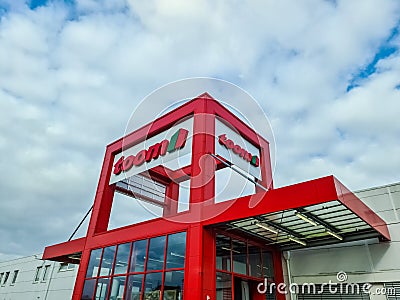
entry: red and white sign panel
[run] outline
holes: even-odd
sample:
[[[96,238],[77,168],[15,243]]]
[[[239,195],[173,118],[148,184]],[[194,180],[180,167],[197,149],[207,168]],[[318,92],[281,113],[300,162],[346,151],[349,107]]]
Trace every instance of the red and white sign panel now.
[[[157,166],[162,165],[172,169],[177,169],[179,166],[178,158],[185,156],[187,161],[190,161],[190,157],[192,148],[193,122],[193,118],[191,118],[173,126],[169,129],[140,143],[133,146],[116,155],[114,159],[113,168],[110,179],[110,184],[112,184]]]
[[[249,174],[257,179],[261,179],[261,170],[259,165],[260,161],[260,150],[245,139],[236,131],[217,119],[215,126],[215,132],[216,136],[215,143],[215,153],[230,162],[244,172],[242,173]]]

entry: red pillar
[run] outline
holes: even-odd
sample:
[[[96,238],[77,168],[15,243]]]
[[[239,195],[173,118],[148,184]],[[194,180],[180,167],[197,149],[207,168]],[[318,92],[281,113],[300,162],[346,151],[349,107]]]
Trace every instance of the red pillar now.
[[[83,291],[84,281],[86,276],[86,272],[90,257],[90,249],[87,249],[83,251],[81,258],[77,275],[73,292],[72,296],[72,300],[79,300],[81,299],[82,291]]]
[[[169,183],[166,189],[165,203],[166,205],[164,208],[163,213],[163,217],[168,217],[176,215],[178,210],[179,187],[179,186],[180,185],[174,182],[170,182],[172,183]]]
[[[274,273],[275,283],[277,287],[280,283],[284,283],[283,271],[282,262],[282,255],[280,250],[278,249],[277,249],[273,251],[273,259]],[[285,300],[287,295],[276,292],[276,299],[279,300]]]
[[[206,205],[213,205],[215,192],[215,172],[214,159],[208,154],[215,152],[215,115],[208,114],[207,108],[207,104],[209,100],[205,99],[195,110],[193,130],[194,134],[192,148],[192,160],[190,200],[190,209],[193,214],[193,223],[190,227],[188,232],[186,264],[185,273],[185,299],[207,299],[207,295],[211,299],[215,299],[215,239],[213,233],[203,228],[202,223],[204,215],[201,209]]]
[[[200,224],[194,224],[189,227],[187,234],[187,242],[186,253],[185,270],[184,293],[185,299],[200,299],[200,295],[202,294],[202,242],[202,228]]]
[[[202,278],[203,280],[202,287],[203,291],[202,295],[202,299],[207,299],[207,295],[212,299],[216,299],[216,252],[215,235],[213,231],[209,230],[203,228],[203,262],[202,260],[203,268],[203,274]]]
[[[216,299],[216,278],[215,255],[215,240],[213,232],[205,229],[200,224],[190,225],[187,237],[187,245],[186,252],[187,250],[185,271],[184,294],[185,299],[207,299],[207,295],[212,299]]]
[[[73,293],[72,300],[80,300],[83,289],[86,272],[90,257],[90,249],[86,248],[87,240],[93,237],[97,233],[107,231],[112,204],[114,195],[115,185],[112,186],[108,184],[112,169],[113,157],[109,148],[107,148],[101,172],[97,189],[92,213],[88,228],[85,247],[82,253],[81,259]]]
[[[215,115],[206,114],[200,111],[194,115],[194,132],[192,150],[192,160],[190,200],[191,207],[200,210],[201,206],[199,203],[213,204],[215,189],[215,171],[214,158],[207,154],[215,152],[215,139],[214,135],[215,127]],[[207,104],[205,100],[204,107]],[[202,109],[206,110],[205,107]]]

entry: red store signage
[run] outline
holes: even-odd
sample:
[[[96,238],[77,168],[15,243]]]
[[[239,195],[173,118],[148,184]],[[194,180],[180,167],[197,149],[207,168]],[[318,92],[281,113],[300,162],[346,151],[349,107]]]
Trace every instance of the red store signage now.
[[[257,155],[253,155],[239,145],[236,145],[232,140],[228,139],[227,140],[226,134],[223,134],[219,136],[219,143],[224,146],[228,149],[232,150],[237,155],[245,160],[255,167],[259,167],[259,158]]]
[[[170,153],[182,148],[185,146],[186,141],[188,134],[188,130],[181,128],[173,135],[169,141],[166,139],[149,147],[147,150],[143,150],[139,151],[136,155],[130,155],[126,157],[122,156],[120,158],[114,165],[113,174],[118,175],[122,172],[126,172],[130,170],[133,166],[140,166],[145,162],[149,162],[156,159],[160,156],[164,156],[167,152]]]

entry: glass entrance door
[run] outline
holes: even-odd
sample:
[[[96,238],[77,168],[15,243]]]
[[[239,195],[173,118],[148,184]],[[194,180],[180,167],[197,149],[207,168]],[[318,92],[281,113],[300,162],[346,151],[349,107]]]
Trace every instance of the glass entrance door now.
[[[264,300],[275,299],[275,295],[268,293],[263,294],[258,292],[257,286],[267,280],[271,283],[274,282],[274,273],[272,253],[266,249],[258,245],[252,244],[251,241],[243,241],[236,238],[232,238],[226,235],[216,234],[216,300]]]
[[[246,280],[239,277],[235,277],[234,280],[234,299],[237,300],[252,300],[250,296],[249,282]]]

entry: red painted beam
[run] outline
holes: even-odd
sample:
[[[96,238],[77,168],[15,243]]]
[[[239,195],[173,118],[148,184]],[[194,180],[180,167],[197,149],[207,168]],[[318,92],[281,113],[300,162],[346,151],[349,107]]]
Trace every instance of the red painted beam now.
[[[120,244],[135,240],[139,240],[153,237],[187,230],[190,224],[182,224],[169,221],[163,218],[159,218],[111,230],[103,233],[99,233],[87,240],[86,247],[91,249],[109,246],[110,245]]]
[[[205,218],[204,225],[208,225],[240,219],[278,211],[303,207],[335,200],[338,199],[333,175],[322,178],[274,189],[267,192],[263,192],[216,204],[210,207],[203,207]],[[208,219],[206,215],[215,216],[215,209],[222,212],[215,217]],[[250,203],[257,203],[257,205],[250,207]]]
[[[382,219],[363,202],[353,193],[348,189],[338,180],[334,178],[337,191],[338,191],[338,200],[349,209],[359,216],[363,220],[371,226],[383,236],[385,240],[390,241],[390,234],[387,225],[383,219]]]
[[[84,236],[83,238],[81,238],[62,243],[46,247],[42,256],[43,261],[44,260],[51,260],[64,261],[65,258],[70,255],[76,253],[81,253],[83,250],[85,245],[86,239]]]

